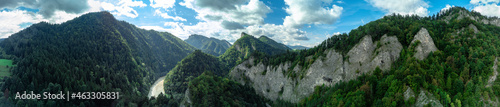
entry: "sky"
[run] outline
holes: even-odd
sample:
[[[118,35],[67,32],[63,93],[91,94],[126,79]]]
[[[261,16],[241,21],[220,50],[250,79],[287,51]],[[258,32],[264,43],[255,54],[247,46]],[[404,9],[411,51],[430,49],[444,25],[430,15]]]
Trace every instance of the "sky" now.
[[[119,20],[123,20],[144,29],[151,29],[159,31],[169,32],[182,39],[187,39],[189,35],[196,34],[227,40],[232,43],[240,37],[241,31],[259,37],[264,35],[284,44],[293,46],[298,45],[310,47],[317,45],[328,37],[338,34],[347,33],[351,30],[370,22],[394,13],[406,15],[431,16],[442,10],[455,6],[460,6],[469,10],[473,10],[487,16],[495,16],[500,17],[500,8],[499,4],[500,0],[0,0],[0,38],[6,38],[15,33],[34,24],[44,21],[51,23],[59,24],[89,12],[109,11]]]

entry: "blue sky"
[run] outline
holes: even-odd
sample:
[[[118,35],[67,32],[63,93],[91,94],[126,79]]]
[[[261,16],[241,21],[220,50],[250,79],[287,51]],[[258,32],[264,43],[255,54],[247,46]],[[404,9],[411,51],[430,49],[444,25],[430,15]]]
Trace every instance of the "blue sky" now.
[[[142,28],[169,32],[182,39],[186,39],[192,34],[200,34],[205,36],[218,38],[233,42],[238,39],[241,32],[246,32],[257,37],[263,35],[268,36],[277,41],[289,45],[299,45],[311,47],[318,44],[329,36],[340,33],[347,33],[352,29],[378,19],[384,16],[392,13],[403,14],[412,14],[422,16],[429,16],[437,13],[441,10],[453,6],[459,6],[464,7],[470,10],[474,10],[488,16],[500,16],[500,8],[499,4],[500,0],[141,0],[81,0],[77,1],[71,0],[4,0],[0,5],[0,35],[3,39],[29,26],[34,23],[44,21],[52,23],[61,23],[88,12],[107,11],[111,12],[118,20],[123,20]]]

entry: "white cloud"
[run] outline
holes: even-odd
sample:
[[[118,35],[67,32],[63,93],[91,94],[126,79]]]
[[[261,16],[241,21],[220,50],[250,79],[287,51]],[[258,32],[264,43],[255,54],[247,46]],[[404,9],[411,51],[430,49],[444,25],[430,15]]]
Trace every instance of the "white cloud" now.
[[[330,4],[333,1],[329,0],[285,0],[285,2],[288,6],[289,7],[285,8],[286,12],[291,15],[285,17],[283,25],[288,26],[286,27],[300,28],[305,24],[333,24],[340,16],[342,12],[343,8],[336,5],[332,5],[331,7],[324,8],[322,7],[322,3]]]
[[[172,11],[168,9],[175,7],[174,6],[175,4],[175,0],[150,0],[151,3],[150,6],[156,9],[154,13],[155,16],[158,15],[165,19],[171,19],[175,21],[187,21],[186,19],[178,16],[172,16],[167,13],[169,10],[170,11]],[[167,12],[163,12],[160,9],[167,11]]]
[[[128,17],[135,18],[139,15],[136,10],[135,10],[131,7],[143,7],[148,6],[141,1],[124,0],[119,2],[118,3],[117,5],[111,4],[113,3],[101,2],[102,9],[110,12],[113,14],[120,16],[123,15]]]
[[[20,7],[35,9],[39,10],[38,11],[37,13],[42,15],[46,18],[49,18],[55,15],[55,12],[60,11],[66,12],[67,13],[78,14],[86,11],[90,6],[87,2],[89,1],[87,0],[1,0],[0,7],[0,11],[4,8],[12,9],[16,9]]]
[[[339,32],[337,32],[333,34],[333,36],[342,34]]]
[[[0,27],[0,38],[5,38],[13,34],[14,33],[18,32],[31,24],[39,23],[39,22],[43,21],[56,24],[62,23],[89,12],[94,12],[101,11],[101,7],[100,2],[92,0],[87,1],[87,2],[90,7],[83,12],[81,13],[74,13],[68,12],[61,10],[54,10],[51,17],[44,17],[43,13],[37,13],[31,12],[24,10],[15,9],[11,11],[3,10],[0,11],[0,23],[3,23]]]
[[[222,21],[235,22],[244,25],[250,25],[263,24],[267,13],[271,12],[271,9],[267,6],[261,1],[257,0],[214,0],[184,0],[186,1],[179,4],[181,5],[190,8],[196,11],[199,15],[195,18],[205,21]]]
[[[500,2],[500,0],[471,0],[470,3],[473,4],[482,4],[495,3],[496,4]]]
[[[167,19],[171,19],[175,21],[187,21],[187,20],[181,17],[177,16],[173,17],[175,16],[171,16],[167,14],[169,13],[165,13],[161,12],[158,8],[157,11],[156,9],[154,15],[158,15],[162,17],[163,18]]]
[[[500,17],[500,6],[496,5],[500,2],[500,0],[471,0],[470,3],[474,5],[473,10],[478,12],[484,15],[489,16],[495,16]]]
[[[441,11],[444,11],[456,6],[447,4],[445,8],[441,9]]]
[[[34,13],[30,13],[26,11],[20,10],[14,10],[12,11],[1,11],[0,14],[0,23],[2,23],[2,26],[0,26],[0,38],[5,38],[9,36],[14,33],[18,32],[18,31],[22,30],[22,29],[20,25],[24,23],[35,23],[39,22],[39,20],[35,15]]]
[[[500,6],[499,6],[496,4],[486,4],[482,5],[479,5],[474,7],[473,10],[478,12],[484,15],[489,16],[495,16],[500,17]]]
[[[194,25],[184,25],[183,23],[175,22],[166,22],[165,24],[164,22],[164,27],[158,26],[141,26],[140,28],[157,30],[160,31],[165,31],[171,33],[176,36],[182,39],[186,39],[192,34],[198,34],[210,37],[214,37],[214,34],[221,35],[226,35],[222,37],[217,37],[215,38],[230,40],[234,40],[236,39],[231,36],[230,36],[229,32],[230,31],[225,29],[220,26],[220,23],[216,22],[199,22],[198,24]]]
[[[429,12],[427,9],[429,7],[428,3],[422,0],[364,0],[366,1],[375,7],[376,7],[385,11],[389,14],[395,13],[405,15],[410,15],[427,16]]]
[[[150,4],[151,2],[150,6],[154,8],[162,8],[166,9],[171,8],[175,5],[175,0],[150,0]]]
[[[306,32],[298,29],[287,27],[283,25],[268,24],[264,24],[262,25],[258,25],[248,26],[247,28],[239,30],[232,30],[233,34],[237,34],[239,38],[238,34],[242,32],[245,32],[251,35],[257,36],[261,36],[264,35],[269,37],[278,42],[280,42],[286,44],[290,44],[295,43],[301,41],[308,40],[310,39],[306,36]]]
[[[445,11],[453,7],[454,7],[456,6],[447,4],[444,8],[440,10],[439,14],[444,14]]]

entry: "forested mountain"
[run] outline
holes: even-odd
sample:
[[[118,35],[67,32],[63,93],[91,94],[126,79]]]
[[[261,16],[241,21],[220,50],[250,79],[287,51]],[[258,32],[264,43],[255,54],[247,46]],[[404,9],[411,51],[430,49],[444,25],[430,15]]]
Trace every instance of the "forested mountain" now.
[[[283,44],[277,42],[266,36],[262,36],[258,38],[259,40],[277,49],[288,50],[292,49]]]
[[[229,65],[229,67],[233,67],[234,65],[239,63],[250,56],[254,51],[262,52],[268,55],[274,55],[284,53],[287,51],[285,50],[279,49],[272,46],[268,44],[263,42],[251,35],[245,34],[247,33],[242,33],[240,38],[236,41],[233,44],[224,54],[218,57]]]
[[[189,38],[185,40],[187,43],[201,50],[206,53],[216,56],[222,55],[230,46],[231,48],[231,44],[225,40],[221,40],[214,38],[210,38],[200,35],[195,35],[197,34],[189,36]]]
[[[174,67],[177,62],[196,49],[178,38],[169,33],[142,29],[123,21],[118,21],[108,12],[97,12],[83,15],[61,24],[51,24],[44,22],[33,25],[19,32],[14,34],[0,43],[0,45],[6,53],[14,56],[14,62],[17,66],[12,69],[12,78],[7,80],[1,90],[10,90],[10,95],[15,95],[15,92],[30,91],[37,93],[49,92],[54,93],[61,91],[80,92],[120,92],[120,100],[37,100],[12,100],[19,106],[34,106],[38,105],[53,106],[73,106],[80,105],[93,106],[97,105],[106,106],[111,106],[111,103],[123,106],[136,103],[147,98],[144,94],[148,92],[148,88],[154,79],[154,74],[162,74]]]
[[[218,76],[226,76],[229,70],[224,62],[220,61],[217,57],[204,53],[199,50],[196,50],[181,61],[169,72],[165,78],[165,83],[164,85],[165,89],[165,93],[167,96],[171,96],[177,101],[181,101],[182,98],[184,98],[184,93],[188,86],[189,81],[192,80],[202,74],[203,72],[208,71],[212,72]]]
[[[499,106],[500,82],[497,69],[500,44],[500,19],[483,16],[479,13],[460,7],[453,7],[435,15],[424,17],[392,14],[354,29],[347,34],[346,33],[328,38],[319,45],[309,49],[289,52],[280,55],[270,56],[263,53],[259,54],[253,54],[246,60],[235,66],[230,73],[230,78],[244,85],[253,87],[256,93],[280,104],[289,104],[299,106],[379,106],[388,107],[411,106],[444,106],[448,107],[463,106]]]
[[[300,50],[304,49],[308,49],[309,47],[302,46],[298,45],[295,46],[287,45],[290,49]]]

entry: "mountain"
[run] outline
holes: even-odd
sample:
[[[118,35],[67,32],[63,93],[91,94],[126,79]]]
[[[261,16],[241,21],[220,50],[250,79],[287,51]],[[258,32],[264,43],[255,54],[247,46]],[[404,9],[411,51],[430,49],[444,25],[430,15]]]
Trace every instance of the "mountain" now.
[[[352,30],[347,34],[330,37],[317,46],[304,50],[294,51],[272,56],[257,54],[253,54],[235,66],[229,73],[229,78],[243,85],[253,87],[257,94],[275,102],[276,106],[285,106],[283,104],[289,104],[297,106],[427,106],[496,106],[500,103],[498,99],[500,91],[500,82],[497,69],[500,44],[498,36],[500,32],[500,19],[493,17],[486,17],[476,12],[460,7],[453,7],[432,16],[422,17],[411,15],[388,15]]]
[[[230,43],[224,40],[220,40],[215,38],[208,38],[204,36],[200,35],[190,35],[189,38],[185,40],[187,43],[201,50],[206,53],[216,56],[218,56],[224,53],[231,45]]]
[[[283,44],[279,43],[275,41],[270,38],[269,38],[266,36],[262,36],[258,38],[259,40],[277,49],[288,50],[290,50],[290,48]]]
[[[96,12],[82,15],[76,18],[60,24],[51,24],[44,22],[38,23],[12,35],[0,43],[0,45],[6,53],[14,56],[14,62],[18,66],[12,67],[12,78],[5,81],[5,85],[2,90],[8,89],[11,95],[15,95],[15,92],[32,91],[36,93],[48,92],[55,93],[70,91],[71,92],[120,92],[120,102],[131,102],[128,104],[133,104],[148,98],[142,93],[147,93],[150,85],[154,79],[154,76],[162,74],[174,67],[177,62],[195,50],[195,48],[173,35],[167,32],[160,32],[142,29],[123,21],[118,21],[108,12]],[[40,100],[36,101],[18,100],[13,100],[20,106],[35,106],[39,104],[50,106],[73,106],[85,104],[87,106],[111,106],[113,102],[119,100]],[[116,106],[125,106],[120,103]]]
[[[184,97],[184,93],[188,86],[189,81],[197,77],[206,71],[212,71],[215,75],[220,76],[226,76],[229,70],[226,66],[226,64],[221,61],[216,57],[202,52],[200,50],[196,50],[196,51],[192,53],[186,57],[181,61],[169,72],[165,78],[165,82],[164,86],[166,95],[171,96],[176,100],[180,102],[180,99]]]
[[[290,49],[297,50],[308,49],[309,47],[302,46],[298,45],[295,46],[287,45]]]
[[[234,43],[231,47],[227,49],[225,53],[223,55],[219,56],[219,58],[228,64],[230,68],[244,60],[244,59],[249,57],[254,51],[262,52],[268,55],[275,55],[283,53],[286,53],[286,50],[279,49],[272,46],[263,42],[251,35],[245,34],[247,33],[242,33],[240,38],[236,41]]]

